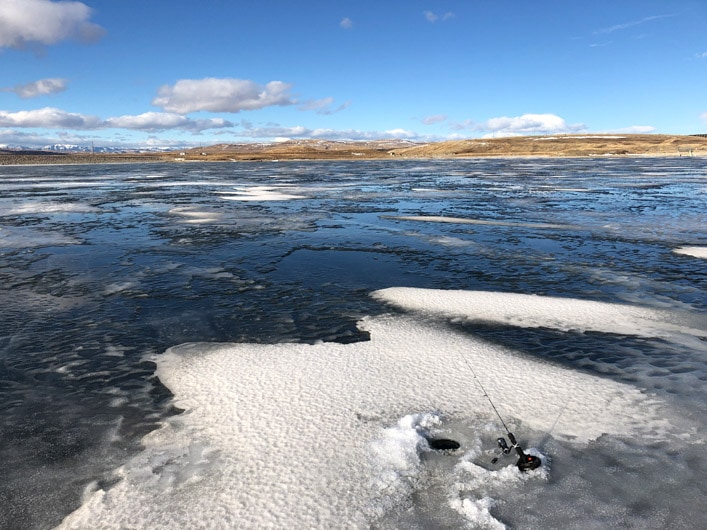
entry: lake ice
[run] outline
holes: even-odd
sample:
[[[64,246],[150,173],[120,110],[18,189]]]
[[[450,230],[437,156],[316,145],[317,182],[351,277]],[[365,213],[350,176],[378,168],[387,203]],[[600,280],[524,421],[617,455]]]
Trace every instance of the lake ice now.
[[[696,159],[405,161],[29,167],[0,168],[1,345],[2,456],[9,464],[1,489],[0,527],[27,528],[341,527],[410,528],[595,527],[698,528],[703,503],[707,278],[702,250],[707,243],[705,170]],[[511,455],[492,465],[496,438],[506,434],[479,382],[524,446],[544,459],[541,469],[521,475]],[[433,452],[425,440],[434,435],[460,441],[457,452]]]

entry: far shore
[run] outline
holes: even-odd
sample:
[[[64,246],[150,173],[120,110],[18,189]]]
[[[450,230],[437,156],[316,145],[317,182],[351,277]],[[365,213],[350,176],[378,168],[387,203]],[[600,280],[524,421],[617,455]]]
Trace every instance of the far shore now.
[[[707,135],[598,135],[541,135],[487,139],[458,140],[428,143],[418,143],[401,140],[359,141],[297,140],[266,144],[224,144],[170,152],[83,153],[79,152],[30,151],[0,149],[0,165],[101,164],[217,162],[275,161],[374,160],[500,158],[590,158],[625,157],[707,157]]]

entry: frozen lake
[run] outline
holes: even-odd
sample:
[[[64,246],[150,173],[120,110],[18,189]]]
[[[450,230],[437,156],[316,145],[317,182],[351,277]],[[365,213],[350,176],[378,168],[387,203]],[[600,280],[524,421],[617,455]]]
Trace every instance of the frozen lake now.
[[[343,528],[634,528],[700,528],[704,505],[707,332],[707,169],[701,158],[641,159],[406,161],[0,167],[0,456],[4,463],[0,491],[0,528]],[[479,382],[523,445],[544,458],[541,469],[521,475],[510,455],[492,466],[497,437],[506,435]],[[448,454],[429,450],[428,437],[455,438],[462,448]]]

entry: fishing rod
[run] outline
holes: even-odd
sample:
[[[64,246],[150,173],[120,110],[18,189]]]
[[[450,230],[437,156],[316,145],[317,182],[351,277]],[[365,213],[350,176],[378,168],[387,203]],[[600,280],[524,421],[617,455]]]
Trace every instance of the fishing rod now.
[[[504,437],[498,437],[497,443],[501,450],[503,455],[508,455],[514,448],[519,457],[516,465],[521,472],[533,470],[541,466],[542,463],[540,458],[526,453],[517,441],[513,433],[510,431],[491,398],[470,364],[463,352],[460,352],[462,357],[478,385],[489,402],[494,411],[501,422],[506,432],[511,445],[509,446]],[[498,457],[493,457],[492,464],[498,463]]]

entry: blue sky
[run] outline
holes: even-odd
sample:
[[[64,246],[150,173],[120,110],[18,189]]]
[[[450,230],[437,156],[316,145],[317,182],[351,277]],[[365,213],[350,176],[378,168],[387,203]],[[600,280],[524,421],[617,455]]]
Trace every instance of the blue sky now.
[[[274,0],[243,1],[229,0],[86,0],[82,1],[0,0],[0,144],[38,146],[54,143],[117,146],[186,146],[302,138],[353,139],[404,138],[421,141],[528,134],[645,132],[687,134],[707,132],[707,0],[447,0],[310,1]]]

